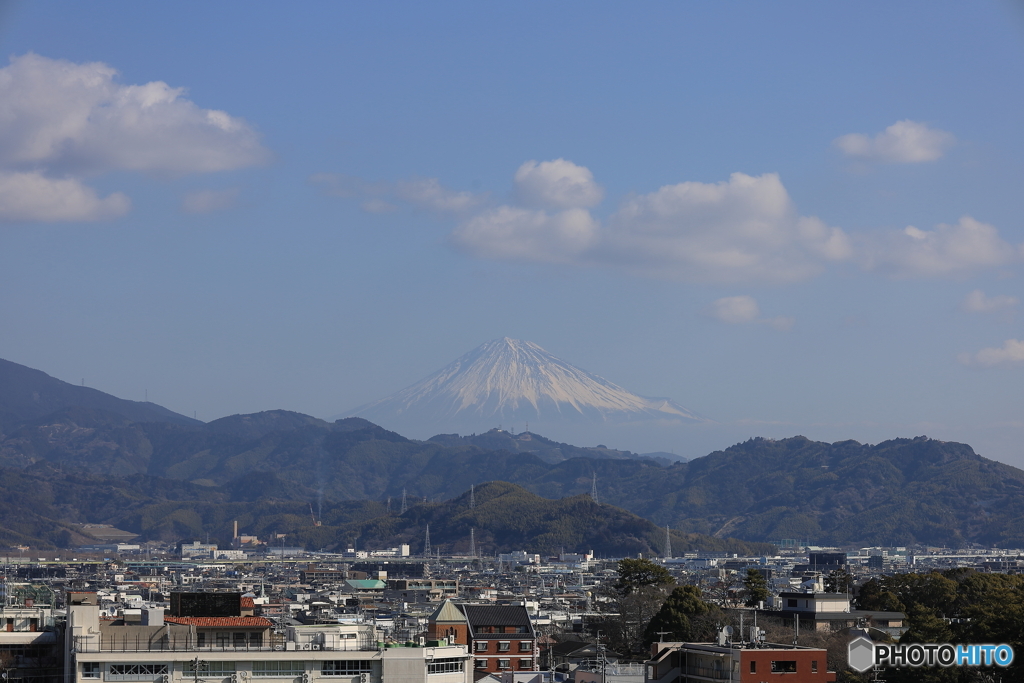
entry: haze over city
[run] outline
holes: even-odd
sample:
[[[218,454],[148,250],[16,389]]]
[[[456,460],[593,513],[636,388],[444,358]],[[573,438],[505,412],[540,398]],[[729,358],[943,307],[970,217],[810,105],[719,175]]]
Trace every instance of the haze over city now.
[[[256,5],[237,3],[112,4],[0,2],[0,357],[128,399],[151,401],[199,420],[279,408],[330,418],[398,392],[491,339],[522,339],[642,397],[666,397],[710,420],[596,435],[614,448],[698,456],[753,436],[873,441],[921,435],[969,444],[983,456],[1023,467],[1021,265],[1024,255],[1022,208],[1024,13],[1016,3],[696,4],[514,3]]]

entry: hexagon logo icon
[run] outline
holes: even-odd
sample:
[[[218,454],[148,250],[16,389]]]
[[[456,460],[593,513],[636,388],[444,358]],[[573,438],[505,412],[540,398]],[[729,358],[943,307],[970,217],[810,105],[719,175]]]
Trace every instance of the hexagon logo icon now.
[[[861,635],[850,642],[848,646],[848,662],[850,667],[859,672],[863,672],[868,670],[874,665],[874,643]]]

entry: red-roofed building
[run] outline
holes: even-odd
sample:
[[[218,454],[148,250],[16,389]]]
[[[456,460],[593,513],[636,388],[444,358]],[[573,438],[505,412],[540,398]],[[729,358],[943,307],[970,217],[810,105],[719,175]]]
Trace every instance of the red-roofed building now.
[[[179,617],[167,616],[164,621],[169,624],[176,624],[194,627],[198,646],[230,647],[261,647],[265,642],[269,642],[269,633],[274,623],[265,617],[247,616],[215,617]]]

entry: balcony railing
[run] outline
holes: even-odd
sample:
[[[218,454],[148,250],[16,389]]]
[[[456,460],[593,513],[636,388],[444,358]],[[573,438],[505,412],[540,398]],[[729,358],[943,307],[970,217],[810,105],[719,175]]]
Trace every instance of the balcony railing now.
[[[686,676],[694,676],[716,680],[730,680],[730,672],[725,670],[708,667],[704,667],[689,665],[685,667]]]
[[[211,642],[209,638],[200,641],[193,635],[176,635],[151,638],[141,634],[102,634],[97,636],[74,636],[74,651],[82,653],[114,652],[176,651],[191,652],[260,652],[302,650],[317,651],[366,651],[379,649],[376,640],[367,636],[337,640],[332,643],[297,643],[289,640],[283,635],[274,634],[256,642],[248,641],[244,643],[231,641]]]

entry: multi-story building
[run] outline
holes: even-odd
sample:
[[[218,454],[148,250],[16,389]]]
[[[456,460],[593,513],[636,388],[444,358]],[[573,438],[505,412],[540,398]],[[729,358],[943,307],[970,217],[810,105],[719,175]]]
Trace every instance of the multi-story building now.
[[[59,682],[62,676],[61,663],[61,649],[58,640],[59,628],[54,619],[51,605],[36,605],[28,599],[23,605],[4,605],[0,611],[0,672],[5,683],[30,679],[35,683]]]
[[[457,604],[447,599],[431,616],[428,623],[428,637],[467,645],[472,651],[474,676],[479,678],[492,673],[515,671],[536,671],[537,637],[525,605],[497,605]]]
[[[459,582],[455,579],[389,579],[386,583],[383,598],[385,602],[404,603],[414,603],[439,602],[443,600],[457,598],[459,591]]]
[[[141,624],[99,620],[99,607],[82,594],[69,596],[65,665],[68,674],[65,683],[131,682],[152,683],[313,683],[468,683],[470,679],[469,652],[465,645],[417,645],[397,646],[377,641],[374,626],[361,624],[338,624],[278,627],[265,618],[234,615],[192,617],[164,616],[162,610],[144,610]]]
[[[706,683],[710,681],[733,681],[737,683],[759,683],[778,680],[787,683],[828,683],[836,680],[836,673],[827,671],[827,651],[823,649],[767,643],[753,645],[749,643],[654,643],[652,647],[652,658],[646,664],[645,683]]]

